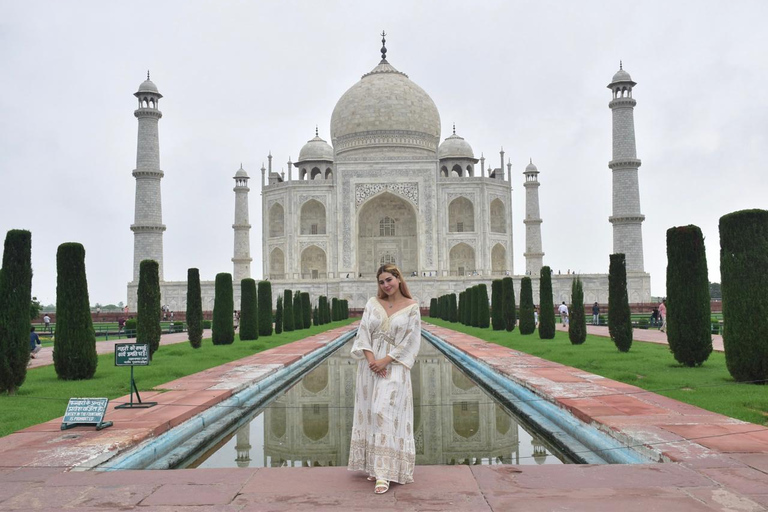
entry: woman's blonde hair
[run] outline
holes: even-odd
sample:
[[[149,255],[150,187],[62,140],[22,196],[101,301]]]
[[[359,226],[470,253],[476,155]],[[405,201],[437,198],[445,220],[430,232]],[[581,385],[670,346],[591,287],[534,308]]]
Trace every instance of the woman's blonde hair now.
[[[378,284],[379,276],[383,273],[389,273],[400,280],[399,289],[401,294],[408,299],[412,299],[409,289],[402,274],[402,273],[396,265],[390,263],[381,266],[378,270],[376,275]],[[379,286],[378,288],[377,297],[381,299],[387,299],[386,293]]]

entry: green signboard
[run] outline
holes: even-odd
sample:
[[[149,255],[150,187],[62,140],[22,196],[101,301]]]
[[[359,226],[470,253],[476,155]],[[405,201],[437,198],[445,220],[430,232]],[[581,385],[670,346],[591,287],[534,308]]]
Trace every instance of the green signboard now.
[[[95,425],[98,430],[112,425],[112,422],[104,422],[103,419],[109,402],[109,398],[70,398],[62,423],[61,428],[63,430],[81,425]]]
[[[149,365],[150,359],[149,344],[125,343],[119,343],[115,345],[115,366],[144,366]]]

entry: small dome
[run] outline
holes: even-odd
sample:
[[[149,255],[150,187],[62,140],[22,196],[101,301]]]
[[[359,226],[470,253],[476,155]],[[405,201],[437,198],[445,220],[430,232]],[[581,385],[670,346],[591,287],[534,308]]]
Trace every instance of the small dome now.
[[[147,79],[139,86],[139,88],[138,92],[149,92],[158,94],[159,92],[157,87],[151,80]]]
[[[236,178],[248,178],[248,176],[247,172],[243,169],[242,164],[241,165],[238,171],[236,172],[235,177]]]
[[[525,171],[527,173],[531,172],[535,172],[538,173],[538,170],[535,164],[532,163],[532,159],[531,159],[529,164],[526,166]]]
[[[440,160],[450,158],[457,158],[474,159],[474,153],[469,143],[465,141],[465,139],[455,134],[455,132],[451,136],[445,139],[438,149],[438,157]]]
[[[298,162],[309,161],[328,161],[332,162],[334,156],[332,146],[323,139],[316,135],[313,139],[309,140],[301,149],[299,155]]]
[[[631,77],[628,72],[627,72],[622,68],[614,74],[613,79],[612,77],[612,82],[630,82],[632,81]]]

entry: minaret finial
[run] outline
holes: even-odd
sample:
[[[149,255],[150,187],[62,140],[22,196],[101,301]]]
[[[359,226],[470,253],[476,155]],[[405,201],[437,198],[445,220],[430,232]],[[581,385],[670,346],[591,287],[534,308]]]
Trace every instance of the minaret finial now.
[[[316,127],[316,137],[319,137],[318,126],[317,124]]]
[[[455,121],[453,124],[453,135],[456,135],[456,130]]]
[[[150,80],[150,72],[148,69],[147,74],[147,80]]]
[[[387,51],[386,46],[386,38],[385,40],[386,32],[384,31],[383,30],[381,34],[382,38],[382,46],[381,51],[382,57],[382,61],[386,62],[386,55]]]
[[[529,163],[532,164],[532,157],[529,158]]]
[[[623,70],[623,63],[621,59],[620,62],[620,70]]]

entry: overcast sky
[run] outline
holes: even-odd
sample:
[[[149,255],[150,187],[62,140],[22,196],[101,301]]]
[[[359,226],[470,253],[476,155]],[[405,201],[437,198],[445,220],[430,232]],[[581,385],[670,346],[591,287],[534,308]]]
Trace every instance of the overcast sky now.
[[[149,71],[162,94],[160,132],[166,280],[185,280],[187,267],[198,267],[204,280],[232,270],[234,198],[232,177],[242,163],[251,176],[251,246],[255,278],[261,277],[260,170],[270,149],[278,172],[318,130],[328,141],[331,112],[341,95],[379,62],[380,30],[387,30],[388,61],[430,94],[440,111],[443,140],[452,128],[497,167],[501,145],[512,162],[515,273],[524,273],[524,169],[530,156],[539,169],[544,262],[556,271],[606,272],[612,247],[611,208],[611,120],[609,83],[621,60],[637,85],[634,91],[640,189],[646,271],[651,274],[652,295],[665,295],[666,229],[696,223],[705,233],[710,279],[719,282],[719,217],[734,210],[768,207],[765,153],[768,146],[768,42],[767,1],[668,1],[620,2],[535,1],[225,2],[0,1],[0,236],[15,227],[32,230],[33,292],[46,304],[55,302],[55,254],[59,244],[75,240],[85,245],[91,304],[126,301],[126,284],[132,277],[134,203],[137,125],[134,93]]]

